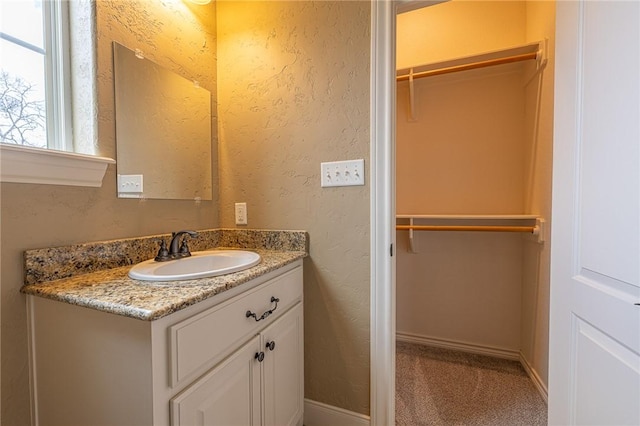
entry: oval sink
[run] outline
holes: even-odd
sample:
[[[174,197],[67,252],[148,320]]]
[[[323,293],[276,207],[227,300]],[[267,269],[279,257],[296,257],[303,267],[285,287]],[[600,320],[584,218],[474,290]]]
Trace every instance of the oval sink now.
[[[251,267],[259,263],[261,258],[257,253],[243,250],[210,250],[208,251],[193,252],[192,256],[164,262],[158,262],[152,259],[136,264],[129,272],[129,278],[148,281],[178,281],[217,276],[237,272]]]

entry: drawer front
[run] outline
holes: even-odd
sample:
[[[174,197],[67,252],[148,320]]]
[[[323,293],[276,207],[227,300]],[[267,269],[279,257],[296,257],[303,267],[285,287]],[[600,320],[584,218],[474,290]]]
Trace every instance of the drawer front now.
[[[179,323],[169,327],[169,341],[171,358],[170,367],[170,386],[174,387],[186,379],[205,371],[239,346],[249,337],[254,335],[302,298],[302,268],[298,267],[259,286]],[[255,315],[247,317],[248,312]]]

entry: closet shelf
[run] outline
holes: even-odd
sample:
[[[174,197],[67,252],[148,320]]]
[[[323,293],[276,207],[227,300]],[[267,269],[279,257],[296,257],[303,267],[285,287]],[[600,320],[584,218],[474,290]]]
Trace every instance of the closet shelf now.
[[[535,215],[403,215],[396,215],[396,230],[403,231],[409,231],[409,251],[415,253],[414,231],[493,232],[518,232],[527,233],[537,237],[537,243],[544,243],[544,219]]]
[[[513,214],[503,215],[475,215],[447,214],[433,215],[411,214],[398,214],[395,219],[435,219],[458,220],[532,220],[540,217],[536,215]]]
[[[524,61],[532,60],[536,60],[536,68],[532,75],[528,78],[528,83],[546,67],[547,61],[547,49],[548,39],[542,41],[480,54],[444,61],[429,64],[425,64],[397,70],[396,77],[396,82],[405,81],[409,81],[409,111],[411,119],[415,121],[415,97],[414,80],[416,79],[488,67]]]
[[[473,231],[488,232],[524,232],[536,235],[538,231],[535,226],[516,226],[510,225],[500,226],[496,225],[476,226],[466,226],[444,225],[396,225],[396,230],[413,230],[436,231],[468,231],[475,232]]]
[[[467,64],[441,68],[419,72],[415,72],[411,68],[409,74],[399,75],[396,78],[397,81],[407,81],[411,79],[423,78],[428,77],[464,71],[511,63],[535,59],[538,59],[538,52],[532,52],[532,53],[510,56],[503,58],[474,62]]]
[[[546,41],[538,42],[464,57],[443,61],[427,64],[418,65],[411,67],[397,70],[396,81],[403,81],[426,77],[475,69],[528,60],[536,60],[539,68],[545,60],[546,62]]]

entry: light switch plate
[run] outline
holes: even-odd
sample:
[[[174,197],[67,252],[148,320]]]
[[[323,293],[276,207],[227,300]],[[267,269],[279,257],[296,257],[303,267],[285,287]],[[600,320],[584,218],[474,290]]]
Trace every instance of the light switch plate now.
[[[356,160],[352,160],[329,162],[325,162],[321,163],[321,187],[352,186],[357,186],[364,185],[364,159],[358,159]]]
[[[143,193],[143,175],[118,175],[118,192],[126,194],[139,194]]]

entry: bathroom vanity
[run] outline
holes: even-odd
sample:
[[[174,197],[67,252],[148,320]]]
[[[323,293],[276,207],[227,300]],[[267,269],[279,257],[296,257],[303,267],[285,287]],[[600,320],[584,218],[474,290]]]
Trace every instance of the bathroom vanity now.
[[[229,275],[180,282],[156,283],[133,280],[127,277],[127,266],[24,287],[28,305],[33,406],[36,424],[183,425],[301,425],[303,416],[303,314],[302,259],[307,253],[259,250],[263,262],[253,268]]]

